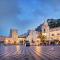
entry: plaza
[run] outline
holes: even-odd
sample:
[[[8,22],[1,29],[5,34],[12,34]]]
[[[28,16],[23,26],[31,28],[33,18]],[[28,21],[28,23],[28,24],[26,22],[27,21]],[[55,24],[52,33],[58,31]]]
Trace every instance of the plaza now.
[[[60,0],[0,0],[0,60],[60,60]]]
[[[0,60],[60,60],[60,46],[32,46],[28,47],[21,45],[14,45],[10,46],[12,45],[8,46],[0,45]]]

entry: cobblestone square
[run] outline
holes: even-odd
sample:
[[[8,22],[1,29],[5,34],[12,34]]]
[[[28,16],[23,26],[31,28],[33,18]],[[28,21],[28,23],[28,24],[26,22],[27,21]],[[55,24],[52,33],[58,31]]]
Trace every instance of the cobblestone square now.
[[[0,60],[60,60],[60,46],[30,46],[26,47],[26,46],[15,45],[7,46],[1,45],[0,48]]]

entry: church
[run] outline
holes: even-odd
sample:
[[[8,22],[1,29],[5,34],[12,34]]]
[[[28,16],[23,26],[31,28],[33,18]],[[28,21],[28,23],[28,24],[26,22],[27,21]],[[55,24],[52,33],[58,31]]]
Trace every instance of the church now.
[[[24,36],[19,36],[17,30],[15,29],[11,29],[10,31],[10,35],[7,37],[5,37],[4,44],[20,44],[20,43],[24,44],[26,39],[26,37]]]
[[[48,22],[44,22],[42,26],[42,35],[45,35],[46,37],[46,39],[49,43],[54,42],[57,44],[60,42],[60,27],[49,28],[51,27],[48,25]]]

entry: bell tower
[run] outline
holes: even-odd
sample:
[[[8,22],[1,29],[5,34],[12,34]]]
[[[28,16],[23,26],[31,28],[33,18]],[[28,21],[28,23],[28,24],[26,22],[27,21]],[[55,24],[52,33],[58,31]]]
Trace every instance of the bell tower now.
[[[49,32],[49,27],[47,21],[45,20],[42,27],[42,32],[45,33]]]
[[[16,29],[11,29],[10,32],[10,37],[11,37],[15,40],[17,40],[18,36],[18,33]]]
[[[42,26],[42,34],[46,36],[48,41],[49,37],[49,26],[47,21],[45,20]]]

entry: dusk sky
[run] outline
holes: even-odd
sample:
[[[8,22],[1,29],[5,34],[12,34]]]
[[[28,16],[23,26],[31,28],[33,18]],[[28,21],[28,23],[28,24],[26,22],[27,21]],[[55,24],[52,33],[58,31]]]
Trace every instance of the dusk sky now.
[[[33,29],[34,29],[42,23],[45,22],[43,21],[47,19],[50,18],[48,19],[55,18],[53,19],[57,18],[56,19],[60,18],[60,0],[0,0],[0,35],[4,35],[8,36],[11,28],[14,28],[18,30],[19,34],[23,34],[24,33],[28,31],[26,30]]]

